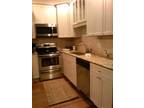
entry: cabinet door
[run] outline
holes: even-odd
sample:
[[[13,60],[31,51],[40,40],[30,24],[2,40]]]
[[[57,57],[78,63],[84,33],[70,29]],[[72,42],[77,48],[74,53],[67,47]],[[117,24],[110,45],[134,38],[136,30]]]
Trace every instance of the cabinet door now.
[[[87,22],[87,34],[88,36],[95,35],[103,35],[103,26],[102,28],[103,24],[103,0],[86,0],[86,4],[87,10],[86,8]]]
[[[90,96],[92,101],[93,101],[98,108],[112,108],[112,102],[113,104],[112,100],[113,102],[112,94],[113,90],[112,89],[112,70],[107,69],[97,65],[91,63],[90,66],[90,87],[91,91],[90,92],[91,96]]]
[[[63,37],[70,37],[70,21],[69,8],[68,4],[60,4],[62,5],[57,5],[57,13],[58,27],[58,33],[60,38]]]
[[[38,66],[39,68],[38,63],[38,55],[36,54],[32,54],[32,78],[39,78],[39,69]]]
[[[85,21],[85,0],[77,0],[78,4],[78,14],[79,22],[83,21],[84,19]]]
[[[103,85],[102,94],[103,92],[102,97],[102,108],[112,108],[113,107],[112,103],[113,105],[112,99],[113,101],[112,95],[113,97],[112,92],[113,92],[112,87],[112,80],[105,78],[103,78]]]
[[[46,23],[53,24],[57,24],[56,21],[56,7],[55,6],[41,5],[33,5],[33,7],[35,18],[35,23]]]
[[[104,33],[103,31],[104,35],[113,35],[113,0],[104,0]]]
[[[89,36],[96,35],[94,36],[108,35],[112,35],[113,33],[113,8],[112,10],[113,6],[112,8],[113,3],[112,2],[114,1],[110,0],[88,0],[86,1],[86,5],[87,9],[86,7],[87,21],[87,35]]]
[[[67,54],[63,54],[63,66],[64,74],[76,87],[77,83],[76,70],[76,58]]]
[[[35,19],[33,11],[32,14],[32,39],[35,39],[36,38],[35,29]]]
[[[102,102],[102,90],[103,82],[101,78],[95,71],[91,71],[90,74],[90,98],[98,108],[101,108]]]
[[[63,53],[63,72],[66,77],[70,77],[69,76],[67,65],[67,61],[66,54]]]
[[[86,8],[85,3],[86,0],[76,0],[74,1],[73,2],[73,17],[74,21],[73,26],[74,28],[78,28],[81,27],[86,26],[86,21],[85,8],[86,10],[85,6]]]
[[[85,4],[86,0],[81,0],[81,14],[82,20],[86,20],[86,15],[85,11],[86,9],[86,5]]]
[[[73,22],[74,22],[74,14],[73,9],[74,11],[73,2],[72,0],[69,5],[70,7],[70,11],[69,9],[70,13],[70,37],[74,37]]]

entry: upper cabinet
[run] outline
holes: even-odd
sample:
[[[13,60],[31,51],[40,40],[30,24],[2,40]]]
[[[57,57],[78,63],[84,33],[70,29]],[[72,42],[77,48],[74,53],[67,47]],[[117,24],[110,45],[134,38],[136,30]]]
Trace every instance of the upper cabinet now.
[[[36,23],[40,23],[40,24],[44,23],[45,25],[45,23],[52,24],[57,24],[58,30],[58,37],[61,38],[65,38],[74,37],[73,29],[72,24],[73,26],[73,10],[72,10],[73,8],[71,4],[65,3],[63,4],[58,4],[54,6],[50,5],[34,5],[34,4],[32,5],[33,11],[33,32],[34,30],[34,24]],[[35,38],[34,36],[36,35],[33,35],[33,39]]]
[[[87,0],[74,0],[72,1],[73,5],[73,21],[74,23],[73,24],[74,28],[80,27],[86,25],[86,18],[85,9],[86,9],[85,5],[86,7],[85,2]]]
[[[87,35],[90,36],[97,35],[95,36],[104,35],[113,35],[113,12],[112,5],[113,3],[112,2],[114,1],[110,0],[86,0],[86,7],[87,7],[86,11],[87,19],[86,17],[87,21]]]
[[[73,24],[74,17],[73,16],[73,1],[69,3],[69,7],[70,19],[70,33],[71,37],[74,37],[74,33]]]
[[[67,4],[61,4],[56,6],[57,8],[57,14],[58,28],[58,36],[59,38],[70,37],[70,20],[69,5]]]
[[[32,8],[33,8],[33,12],[35,19],[35,23],[46,23],[53,24],[57,24],[56,19],[56,7],[55,6],[45,5],[34,5],[33,3]]]
[[[111,0],[105,0],[104,5],[104,30],[103,31],[104,35],[113,35],[113,1]]]
[[[60,38],[64,38],[82,36],[98,36],[109,35],[113,35],[113,0],[70,0],[70,2],[69,3],[59,4],[53,5],[55,6],[49,5],[39,5],[33,4],[33,15],[35,19],[34,23],[42,23],[57,24],[58,26],[58,37]]]
[[[34,13],[32,11],[32,39],[36,39],[35,28],[35,24],[34,26],[35,20]]]

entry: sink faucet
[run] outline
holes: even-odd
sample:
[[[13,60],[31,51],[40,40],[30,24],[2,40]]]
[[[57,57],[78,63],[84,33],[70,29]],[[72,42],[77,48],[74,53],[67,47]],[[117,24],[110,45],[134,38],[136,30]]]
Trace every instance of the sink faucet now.
[[[109,57],[113,54],[110,53],[109,54],[107,50],[104,50],[105,54],[107,58],[111,58]]]
[[[81,41],[81,42],[75,45],[76,46],[83,46],[85,51],[86,51],[87,47],[86,44]]]

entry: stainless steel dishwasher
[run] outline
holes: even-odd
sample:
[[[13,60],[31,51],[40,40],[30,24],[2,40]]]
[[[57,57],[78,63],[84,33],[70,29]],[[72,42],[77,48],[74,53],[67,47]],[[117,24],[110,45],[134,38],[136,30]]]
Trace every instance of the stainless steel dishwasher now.
[[[79,58],[76,58],[77,67],[76,65],[77,69],[76,67],[77,71],[77,85],[78,89],[84,93],[87,97],[90,97],[90,63],[89,62]]]

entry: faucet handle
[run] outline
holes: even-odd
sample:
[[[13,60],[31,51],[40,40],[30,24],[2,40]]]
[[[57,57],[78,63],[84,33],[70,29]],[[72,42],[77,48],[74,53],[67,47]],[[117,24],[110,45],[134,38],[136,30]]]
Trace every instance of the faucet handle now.
[[[106,57],[109,57],[109,54],[107,50],[104,50]]]
[[[107,58],[111,58],[112,57],[112,53],[111,53],[106,50],[104,50],[105,54]]]
[[[90,48],[86,48],[86,53],[92,53],[92,49]]]
[[[107,55],[108,54],[107,50],[104,50],[105,54]]]

